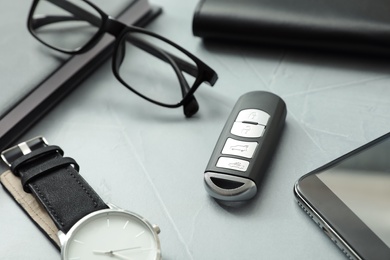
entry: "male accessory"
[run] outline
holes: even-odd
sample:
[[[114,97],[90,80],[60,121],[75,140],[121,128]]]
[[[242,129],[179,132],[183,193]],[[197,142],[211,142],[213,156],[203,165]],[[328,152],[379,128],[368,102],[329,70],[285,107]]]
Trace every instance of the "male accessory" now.
[[[20,177],[24,191],[33,194],[46,210],[59,230],[58,234],[61,250],[61,259],[95,259],[98,255],[100,259],[124,259],[157,260],[161,259],[160,241],[158,237],[159,227],[151,224],[139,215],[117,207],[111,204],[105,204],[99,196],[79,174],[79,166],[73,158],[63,157],[63,150],[57,146],[49,145],[43,137],[38,137],[19,144],[2,152],[1,157],[10,168],[13,174]]]

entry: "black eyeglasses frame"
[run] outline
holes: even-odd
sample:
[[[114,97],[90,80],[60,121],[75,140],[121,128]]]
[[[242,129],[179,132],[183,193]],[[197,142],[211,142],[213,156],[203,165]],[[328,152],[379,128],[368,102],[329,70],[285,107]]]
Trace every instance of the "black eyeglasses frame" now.
[[[99,28],[95,34],[85,45],[78,49],[71,51],[57,48],[48,44],[35,34],[35,29],[43,25],[54,22],[63,21],[64,17],[44,17],[39,21],[33,18],[37,5],[41,0],[34,0],[30,9],[28,17],[28,30],[36,39],[48,47],[57,51],[73,55],[79,54],[87,52],[95,46],[107,32],[116,38],[114,48],[112,63],[112,69],[115,76],[124,86],[139,96],[157,105],[170,108],[176,108],[182,106],[186,117],[191,117],[198,111],[199,106],[193,94],[203,82],[208,83],[211,87],[215,84],[218,78],[216,72],[198,58],[177,44],[166,38],[153,32],[134,26],[130,26],[116,20],[107,14],[93,3],[87,0],[81,0],[97,11],[101,17],[97,18],[93,15],[65,0],[44,0],[63,8],[73,14],[81,17]],[[131,32],[144,34],[156,38],[177,49],[191,59],[197,65],[195,66],[161,49],[146,42],[139,42],[136,46],[163,60],[171,65],[177,75],[180,85],[182,93],[182,100],[175,104],[168,104],[157,101],[146,96],[134,89],[122,79],[118,71],[122,59],[120,50],[126,36]],[[185,72],[195,77],[194,83],[190,87],[182,72]]]

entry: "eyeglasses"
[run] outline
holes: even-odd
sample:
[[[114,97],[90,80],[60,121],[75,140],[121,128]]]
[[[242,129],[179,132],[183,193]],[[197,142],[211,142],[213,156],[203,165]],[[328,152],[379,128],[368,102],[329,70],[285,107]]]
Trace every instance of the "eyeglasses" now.
[[[28,29],[33,36],[48,47],[67,54],[76,54],[85,53],[96,45],[106,32],[113,35],[116,39],[112,63],[113,74],[127,88],[143,98],[153,103],[164,107],[175,108],[183,106],[185,116],[190,117],[198,111],[199,106],[193,94],[203,82],[213,86],[218,78],[216,72],[199,59],[175,43],[157,34],[135,26],[128,26],[110,17],[94,4],[87,0],[34,0],[28,17]]]

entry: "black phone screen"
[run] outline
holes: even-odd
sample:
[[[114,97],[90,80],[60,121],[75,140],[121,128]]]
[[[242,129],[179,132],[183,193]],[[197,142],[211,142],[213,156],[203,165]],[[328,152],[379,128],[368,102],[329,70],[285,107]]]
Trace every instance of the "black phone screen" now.
[[[295,192],[300,204],[312,217],[317,216],[315,220],[342,250],[363,259],[390,259],[390,133],[389,133],[305,175],[296,183]]]
[[[390,248],[390,137],[389,137],[341,161],[332,167],[315,175],[352,211]]]

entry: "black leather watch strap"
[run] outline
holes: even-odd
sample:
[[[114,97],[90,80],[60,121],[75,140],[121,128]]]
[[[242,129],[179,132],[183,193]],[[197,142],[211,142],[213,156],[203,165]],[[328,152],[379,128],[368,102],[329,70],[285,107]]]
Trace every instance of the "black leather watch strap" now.
[[[88,214],[98,210],[108,208],[108,207],[84,179],[79,175],[77,163],[72,158],[63,157],[63,151],[57,146],[44,146],[23,155],[10,163],[12,172],[21,178],[24,190],[27,192],[32,193],[48,212],[58,229],[66,233],[79,220]]]

